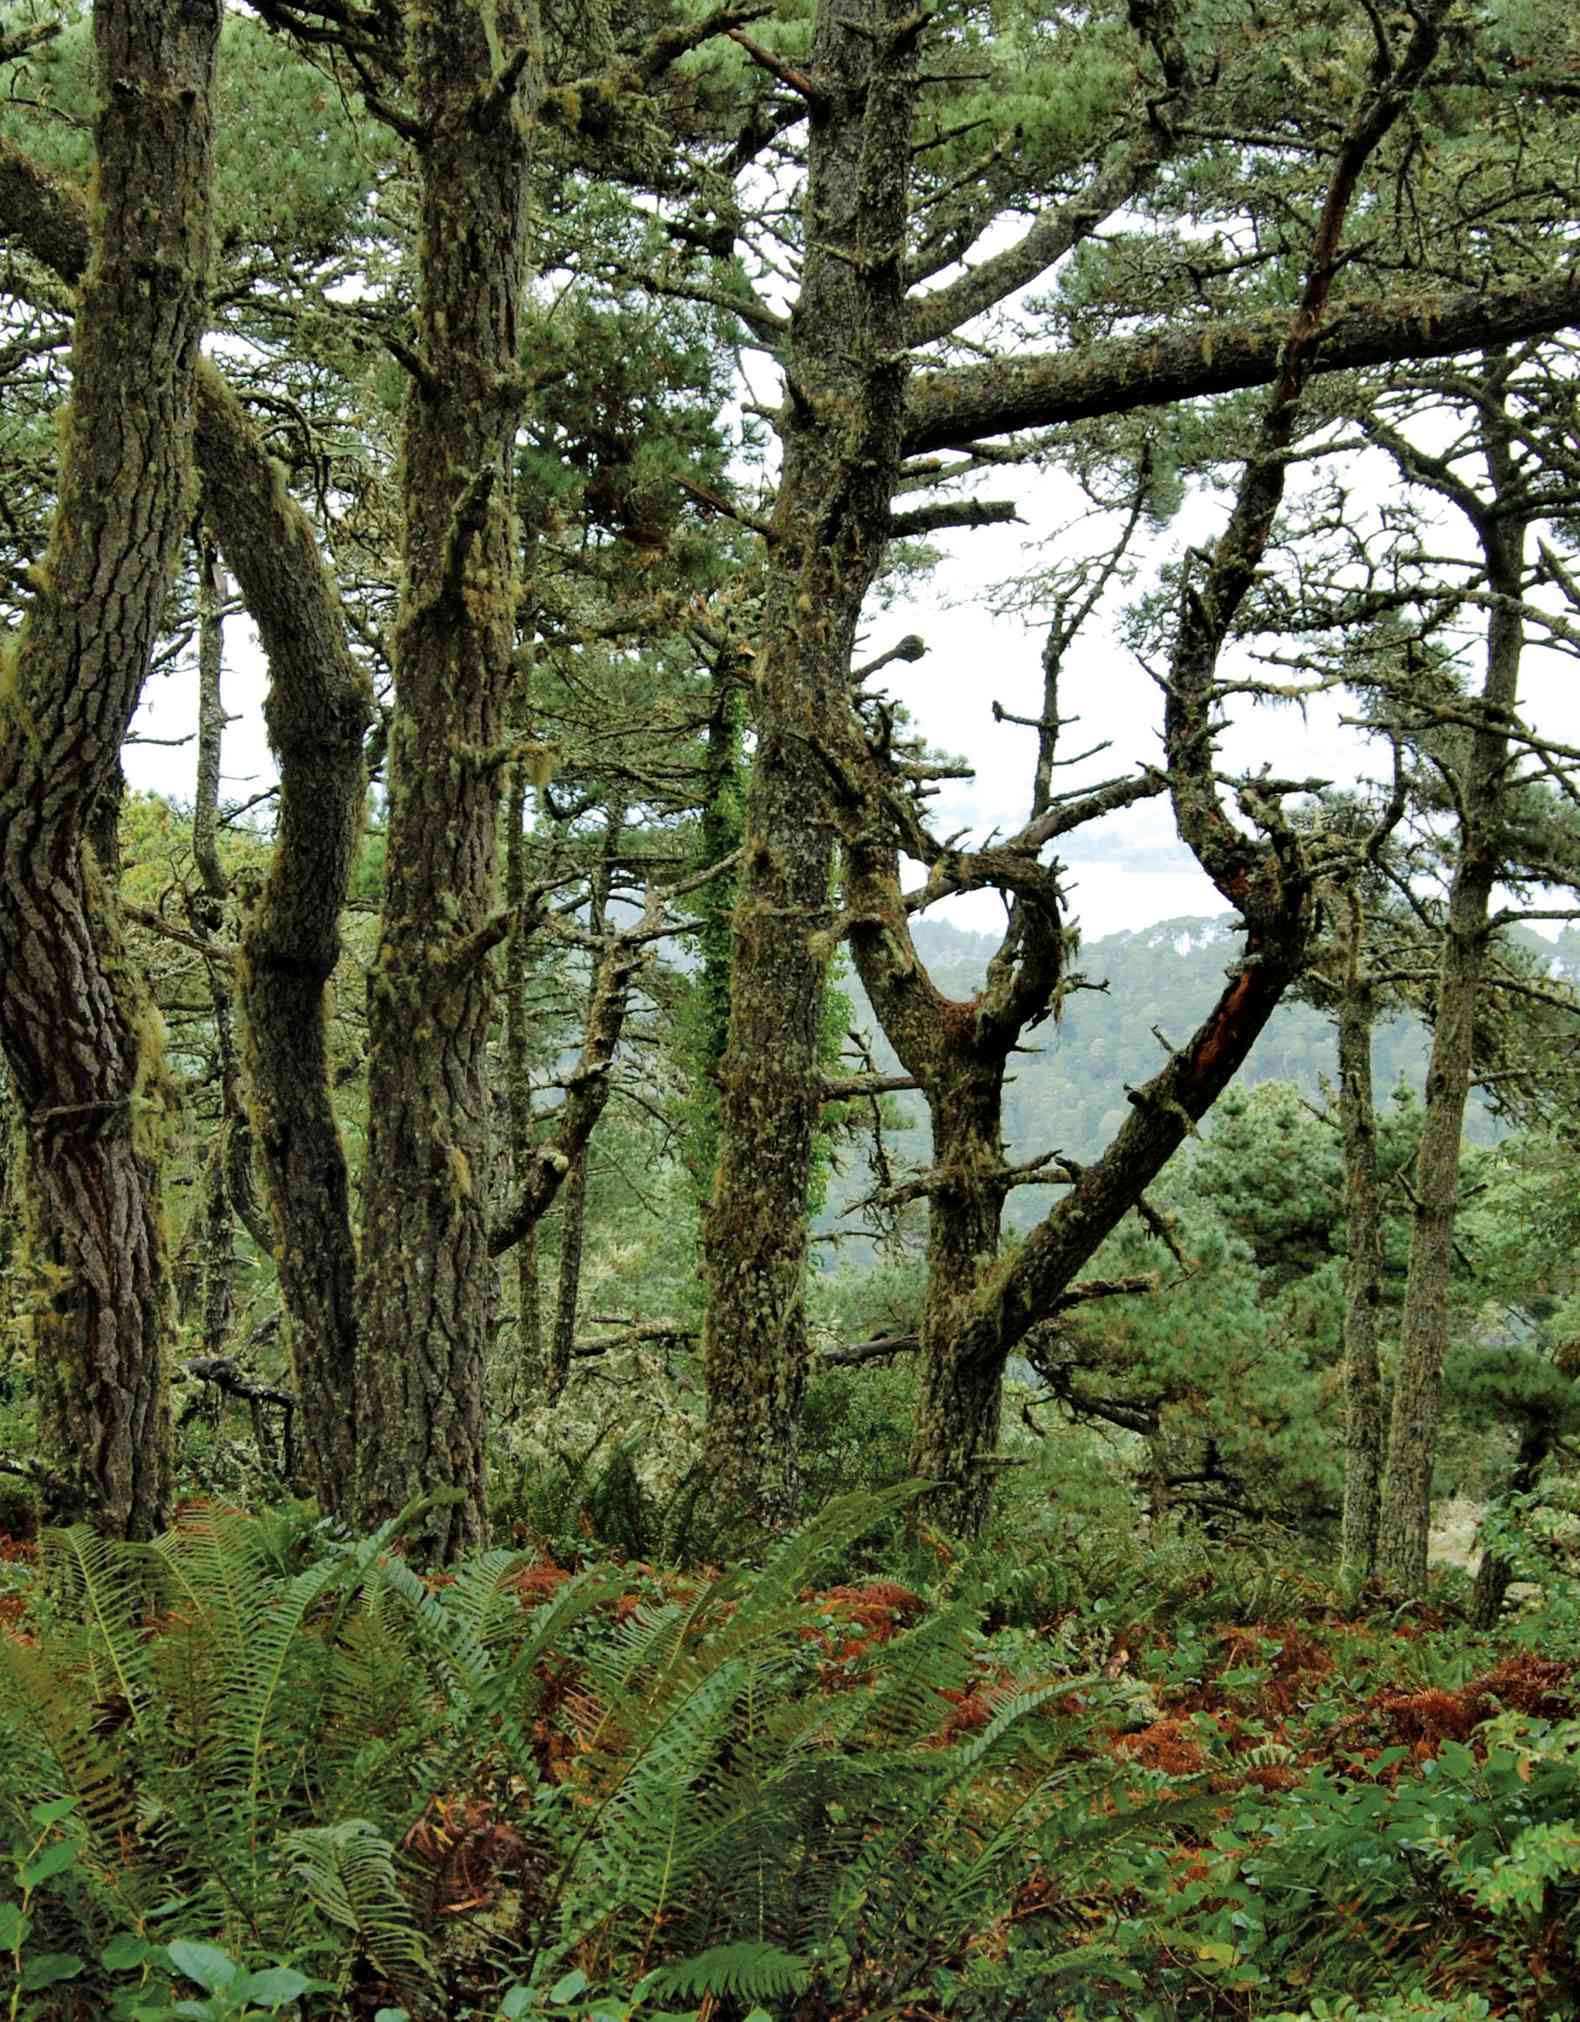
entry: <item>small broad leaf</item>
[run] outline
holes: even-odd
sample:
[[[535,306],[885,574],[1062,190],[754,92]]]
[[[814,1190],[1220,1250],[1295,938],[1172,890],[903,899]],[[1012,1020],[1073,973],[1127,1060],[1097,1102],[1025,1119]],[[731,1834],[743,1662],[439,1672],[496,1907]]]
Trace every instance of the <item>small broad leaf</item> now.
[[[334,1991],[328,1983],[312,1980],[294,1968],[273,1967],[246,1974],[231,1984],[227,1992],[232,2002],[274,2010],[296,2000],[308,1991]]]
[[[576,1968],[562,1978],[550,1991],[549,2001],[559,2004],[567,2004],[575,2000],[588,1986],[587,1976],[580,1968]]]
[[[100,1963],[108,1971],[117,1972],[135,1969],[145,1962],[153,1949],[147,1940],[134,1934],[122,1933],[111,1939],[100,1954]]]
[[[31,1927],[31,1920],[23,1914],[20,1904],[13,1901],[0,1902],[0,1951],[15,1952],[25,1940]]]
[[[500,2012],[504,2022],[516,2022],[528,2012],[533,2003],[533,1995],[531,1989],[523,1985],[519,1985],[507,1991],[503,1998]]]
[[[375,2012],[373,2022],[410,2022],[409,2012],[402,2007],[383,2007]]]
[[[74,1797],[66,1797],[32,1807],[28,1814],[31,1822],[42,1830],[59,1823],[77,1809],[79,1800]]]
[[[20,1974],[20,1987],[25,1992],[33,1992],[74,1978],[86,1969],[86,1961],[77,1955],[69,1953],[46,1953],[37,1955],[25,1961]]]
[[[174,1940],[167,1946],[172,1966],[186,1977],[197,1982],[206,1992],[213,1993],[228,1988],[242,1969],[227,1954],[215,1947],[185,1940]]]
[[[56,1841],[42,1850],[36,1858],[26,1864],[21,1871],[21,1882],[26,1889],[33,1889],[75,1863],[78,1849],[75,1843],[67,1841]]]

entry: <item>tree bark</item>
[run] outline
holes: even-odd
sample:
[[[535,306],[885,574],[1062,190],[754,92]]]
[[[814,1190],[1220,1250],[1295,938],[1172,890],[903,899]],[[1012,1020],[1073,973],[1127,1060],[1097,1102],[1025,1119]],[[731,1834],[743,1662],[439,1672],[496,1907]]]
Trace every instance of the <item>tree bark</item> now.
[[[447,1560],[484,1536],[483,1382],[496,1298],[484,1206],[490,1147],[486,1046],[492,1006],[491,973],[474,944],[494,912],[499,794],[497,760],[514,679],[515,572],[511,455],[520,396],[519,317],[527,266],[526,192],[532,96],[541,88],[535,59],[508,90],[492,90],[514,53],[538,48],[536,11],[512,0],[480,10],[459,0],[409,10],[407,66],[419,129],[418,374],[408,394],[402,463],[403,577],[393,653],[397,706],[390,742],[386,877],[379,947],[369,990],[369,1129],[358,1386],[358,1520],[375,1524],[426,1491],[457,1491],[459,1500],[432,1515],[423,1548]]]
[[[1417,1595],[1426,1587],[1431,1487],[1450,1323],[1450,1300],[1464,1115],[1473,1071],[1475,1015],[1490,930],[1491,895],[1496,881],[1509,745],[1508,728],[1516,704],[1524,639],[1524,548],[1530,509],[1518,497],[1511,428],[1503,408],[1503,360],[1492,360],[1483,378],[1481,436],[1494,501],[1489,507],[1463,486],[1455,496],[1476,531],[1494,604],[1488,620],[1486,672],[1469,754],[1458,781],[1457,859],[1450,885],[1422,1127],[1415,1172],[1415,1208],[1378,1539],[1378,1572],[1390,1592]]]
[[[510,923],[505,942],[503,967],[506,998],[506,1088],[509,1118],[511,1179],[515,1189],[524,1185],[533,1155],[535,1133],[526,988],[529,976],[525,820],[529,775],[525,762],[512,766],[506,801],[505,897]],[[526,1227],[515,1249],[516,1297],[515,1362],[510,1391],[513,1413],[524,1398],[534,1404],[546,1381],[537,1221]]]
[[[1346,1459],[1340,1576],[1357,1585],[1370,1577],[1376,1562],[1382,1466],[1382,1401],[1377,1337],[1382,1290],[1382,1218],[1371,1057],[1375,1002],[1370,981],[1358,970],[1362,958],[1356,945],[1338,1004],[1338,1069],[1346,1196],[1347,1253],[1343,1333],[1346,1416]],[[1350,928],[1357,942],[1364,929],[1357,913]]]
[[[1514,1567],[1490,1549],[1483,1549],[1473,1587],[1470,1616],[1472,1627],[1483,1632],[1496,1628],[1508,1590],[1514,1579]],[[1553,1425],[1548,1421],[1534,1420],[1523,1426],[1515,1463],[1505,1493],[1510,1496],[1526,1495],[1535,1487],[1544,1463],[1551,1454],[1555,1442]]]
[[[589,1131],[575,1151],[561,1188],[560,1249],[553,1334],[546,1391],[551,1402],[559,1399],[568,1380],[574,1344],[584,1250],[591,1135]],[[606,809],[606,825],[599,861],[593,875],[588,905],[588,928],[595,937],[605,933],[615,860],[624,831],[625,807],[616,800]],[[596,1008],[599,982],[596,972],[589,989],[587,1021],[590,1028]]]
[[[849,737],[848,677],[861,606],[880,561],[900,459],[906,373],[904,318],[907,177],[922,16],[904,0],[819,0],[810,54],[811,101],[802,289],[792,318],[784,449],[758,671],[757,740],[732,951],[730,1034],[721,1073],[719,1170],[703,1224],[708,1297],[704,1336],[709,1462],[723,1497],[754,1519],[778,1526],[791,1520],[797,1491],[796,1446],[808,1355],[805,1318],[806,1214],[813,1137],[819,1114],[819,1039],[831,920],[832,828],[827,757]]]
[[[39,582],[0,695],[0,1033],[24,1120],[41,1448],[53,1521],[88,1516],[114,1535],[147,1536],[161,1524],[169,1488],[169,1411],[165,1369],[170,1283],[159,1187],[159,1122],[163,1101],[159,1022],[122,946],[114,891],[85,838],[95,807],[115,775],[122,740],[139,697],[190,510],[193,386],[207,285],[214,59],[220,12],[212,0],[103,0],[95,10],[97,207],[74,333],[71,406],[63,428],[56,520]]]
[[[250,1158],[234,1027],[234,978],[228,963],[212,960],[207,966],[222,1109],[202,1180],[200,1239],[203,1352],[210,1357],[223,1357],[233,1318],[235,1290],[235,1216],[230,1180],[240,1161]],[[198,881],[186,908],[194,933],[214,941],[223,937],[228,884],[218,849],[218,811],[225,716],[222,697],[224,572],[210,535],[201,529],[195,544],[198,573],[198,747],[192,831],[193,853]],[[243,1140],[238,1148],[231,1140],[238,1132]]]

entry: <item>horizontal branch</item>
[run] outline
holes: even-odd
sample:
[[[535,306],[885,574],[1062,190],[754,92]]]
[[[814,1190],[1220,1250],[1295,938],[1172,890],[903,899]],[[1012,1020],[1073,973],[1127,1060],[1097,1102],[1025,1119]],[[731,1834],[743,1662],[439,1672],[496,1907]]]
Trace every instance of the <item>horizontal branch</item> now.
[[[965,446],[981,438],[1234,391],[1270,382],[1278,376],[1289,332],[1287,310],[1240,322],[1216,322],[1079,345],[1062,352],[915,373],[910,383],[904,448],[909,456]],[[1335,300],[1306,357],[1306,370],[1319,373],[1446,356],[1550,334],[1580,324],[1580,269],[1578,264],[1545,281],[1520,286]]]

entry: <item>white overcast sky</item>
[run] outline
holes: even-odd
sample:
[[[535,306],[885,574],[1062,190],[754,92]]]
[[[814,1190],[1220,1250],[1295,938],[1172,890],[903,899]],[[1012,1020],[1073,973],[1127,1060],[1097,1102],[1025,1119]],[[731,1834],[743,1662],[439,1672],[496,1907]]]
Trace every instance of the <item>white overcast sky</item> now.
[[[1074,488],[1055,475],[997,471],[986,489],[1018,496],[1022,522],[935,538],[945,557],[927,590],[869,615],[859,657],[876,657],[909,631],[921,634],[929,651],[919,662],[892,664],[880,678],[930,744],[971,764],[974,780],[946,782],[932,806],[932,826],[941,836],[964,830],[973,842],[1025,820],[1035,735],[1028,729],[994,723],[993,702],[1016,715],[1035,716],[1040,708],[1042,626],[1033,619],[993,611],[989,589],[1047,564],[1058,527],[1078,509]],[[1182,916],[1222,913],[1225,904],[1174,834],[1168,800],[1160,795],[1062,841],[1072,917],[1088,940]],[[1161,758],[1161,699],[1151,679],[1114,635],[1113,614],[1100,611],[1068,655],[1061,683],[1060,711],[1079,718],[1060,739],[1066,753],[1108,742],[1101,755],[1059,777],[1060,788],[1097,782]],[[1385,748],[1340,725],[1354,699],[1326,694],[1301,707],[1237,700],[1238,716],[1220,744],[1220,768],[1352,784],[1387,767]],[[270,786],[276,775],[262,725],[265,666],[245,616],[227,623],[223,701],[234,719],[226,733],[222,797],[235,806]],[[1565,743],[1580,744],[1580,662],[1529,644],[1522,677],[1522,712],[1540,729]],[[1161,563],[1213,538],[1228,508],[1224,493],[1194,492],[1169,528],[1143,552],[1134,589],[1144,588]],[[187,739],[196,721],[195,675],[189,668],[151,680],[133,738]],[[196,744],[132,743],[125,756],[131,785],[190,802]],[[991,932],[1003,921],[1002,903],[993,893],[976,893],[938,909],[960,926]],[[1467,530],[1446,507],[1437,529],[1439,552],[1464,554]],[[1378,487],[1363,482],[1352,496],[1359,510]]]

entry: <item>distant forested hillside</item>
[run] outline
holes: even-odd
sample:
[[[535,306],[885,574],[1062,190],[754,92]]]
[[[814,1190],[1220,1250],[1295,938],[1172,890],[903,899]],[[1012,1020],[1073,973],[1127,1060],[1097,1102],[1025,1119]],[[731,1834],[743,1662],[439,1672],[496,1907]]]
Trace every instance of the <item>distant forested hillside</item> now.
[[[1202,1019],[1216,996],[1239,941],[1228,913],[1215,918],[1181,917],[1084,943],[1073,967],[1099,988],[1073,994],[1058,1025],[1049,1020],[1034,1036],[1035,1049],[1017,1062],[1005,1106],[1010,1156],[1021,1158],[1055,1148],[1080,1161],[1095,1155],[1124,1118],[1125,1089],[1149,1079],[1164,1057],[1158,1033],[1176,1044]],[[1336,1071],[1333,1029],[1324,1015],[1304,1004],[1284,1004],[1253,1049],[1242,1078],[1248,1084],[1284,1079],[1317,1097],[1321,1080]],[[918,948],[939,988],[952,998],[965,999],[978,991],[996,940],[940,922],[923,921],[912,927]],[[1374,1081],[1380,1099],[1401,1083],[1420,1091],[1429,1039],[1419,1020],[1402,1017],[1379,1028],[1374,1047]],[[924,1163],[929,1151],[920,1098],[901,1096],[895,1106],[914,1119],[910,1129],[893,1134],[891,1148],[902,1160]],[[1556,972],[1580,980],[1580,934],[1570,928],[1556,945],[1532,942]],[[1031,1187],[1010,1196],[1010,1223],[1024,1228],[1040,1214],[1041,1191]],[[1475,1103],[1468,1135],[1485,1142],[1498,1128],[1484,1107]],[[853,977],[843,983],[869,1029],[873,1023]],[[849,1173],[834,1195],[841,1202],[862,1190]],[[878,1055],[892,1071],[895,1064],[878,1034]]]

